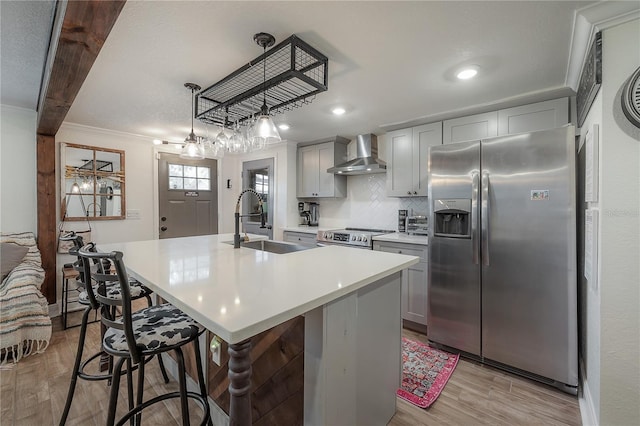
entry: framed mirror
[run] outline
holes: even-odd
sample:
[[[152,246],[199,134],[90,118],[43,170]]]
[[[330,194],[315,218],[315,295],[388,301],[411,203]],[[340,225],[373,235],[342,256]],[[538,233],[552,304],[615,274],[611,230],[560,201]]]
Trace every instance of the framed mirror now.
[[[67,221],[94,220],[114,220],[126,218],[125,201],[125,151],[119,150],[66,143],[61,143],[61,156],[64,169],[61,175],[61,191],[63,195],[61,210],[61,216]]]

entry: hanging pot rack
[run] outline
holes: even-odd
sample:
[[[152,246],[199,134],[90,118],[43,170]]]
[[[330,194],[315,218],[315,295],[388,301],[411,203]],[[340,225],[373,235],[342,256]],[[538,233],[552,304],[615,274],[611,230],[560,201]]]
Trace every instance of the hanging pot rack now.
[[[234,122],[241,123],[259,113],[265,99],[270,114],[274,115],[312,102],[316,94],[328,90],[328,58],[294,34],[218,82],[196,94],[196,105],[195,118],[205,123],[224,126]],[[262,77],[266,60],[266,82]]]

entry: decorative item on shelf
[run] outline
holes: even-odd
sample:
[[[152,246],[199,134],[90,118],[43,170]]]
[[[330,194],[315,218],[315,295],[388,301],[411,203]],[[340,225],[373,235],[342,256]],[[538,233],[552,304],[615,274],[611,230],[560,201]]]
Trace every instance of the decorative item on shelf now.
[[[228,122],[237,123],[244,126],[250,130],[247,140],[250,149],[258,149],[272,137],[278,140],[279,136],[271,117],[275,114],[302,106],[311,102],[317,94],[327,90],[328,86],[328,58],[299,38],[293,35],[267,51],[266,48],[274,45],[275,39],[272,35],[265,33],[254,34],[254,41],[263,48],[263,54],[206,89],[202,90],[196,97],[196,118],[202,122],[227,128]],[[257,120],[251,125],[257,114]],[[262,138],[257,141],[255,136]]]
[[[602,43],[601,32],[596,32],[587,56],[582,72],[576,97],[577,111],[578,127],[581,127],[584,122],[592,104],[598,92],[602,82]]]
[[[191,132],[185,140],[185,143],[180,154],[180,158],[193,159],[204,159],[204,148],[202,143],[196,136],[193,129],[194,104],[195,102],[194,95],[195,91],[201,90],[200,86],[194,83],[185,83],[184,86],[191,90],[191,104],[192,108],[191,121]]]

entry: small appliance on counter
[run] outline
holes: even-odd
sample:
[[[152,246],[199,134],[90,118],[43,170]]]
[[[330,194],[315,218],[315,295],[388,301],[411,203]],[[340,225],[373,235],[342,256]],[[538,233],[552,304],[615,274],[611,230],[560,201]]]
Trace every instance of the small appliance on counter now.
[[[406,221],[405,229],[407,234],[414,235],[428,235],[428,217],[425,215],[413,215],[411,216],[407,216]]]
[[[404,209],[400,210],[398,210],[398,233],[402,233],[406,232],[406,222],[408,214],[408,210]]]
[[[306,226],[311,226],[316,227],[319,223],[319,204],[310,202],[298,202],[298,209],[300,218],[299,225]]]

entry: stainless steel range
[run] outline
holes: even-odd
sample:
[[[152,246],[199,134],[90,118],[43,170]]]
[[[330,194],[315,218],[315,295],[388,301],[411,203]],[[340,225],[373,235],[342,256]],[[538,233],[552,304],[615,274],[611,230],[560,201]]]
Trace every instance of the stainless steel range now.
[[[346,228],[344,229],[321,231],[317,231],[317,241],[319,246],[332,245],[339,245],[364,249],[373,249],[373,237],[394,232],[395,231],[373,229],[351,228]]]

